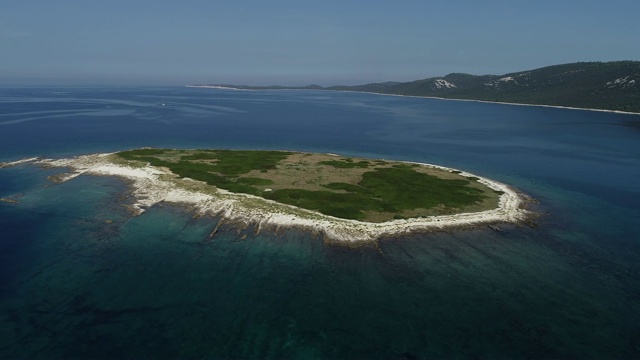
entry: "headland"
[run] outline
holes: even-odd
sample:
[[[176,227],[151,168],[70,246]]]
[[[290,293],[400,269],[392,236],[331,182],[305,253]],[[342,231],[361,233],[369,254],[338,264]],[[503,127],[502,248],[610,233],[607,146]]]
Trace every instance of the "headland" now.
[[[310,85],[301,87],[291,86],[261,86],[210,84],[190,85],[196,87],[243,90],[318,90],[359,92],[386,95],[420,97],[440,99],[472,101],[503,104],[523,105],[610,112],[640,115],[640,61],[612,61],[610,62],[584,62],[563,64],[499,75],[476,75],[457,73],[405,82],[390,81],[386,82],[344,86],[328,86]]]

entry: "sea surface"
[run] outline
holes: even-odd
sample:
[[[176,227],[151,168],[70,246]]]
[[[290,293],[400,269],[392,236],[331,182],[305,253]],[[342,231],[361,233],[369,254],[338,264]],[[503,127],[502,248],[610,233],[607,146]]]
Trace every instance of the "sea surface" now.
[[[124,88],[0,88],[0,162],[36,156],[54,158],[143,147],[253,149],[285,149],[423,162],[458,168],[510,184],[537,200],[532,208],[542,214],[533,226],[501,226],[502,232],[486,228],[393,238],[356,249],[325,245],[321,239],[294,229],[256,235],[252,228],[240,231],[223,223],[215,236],[209,237],[220,218],[195,218],[184,208],[157,205],[139,217],[132,217],[124,207],[131,202],[125,182],[115,178],[83,176],[59,185],[47,180],[47,176],[64,170],[22,165],[0,170],[0,197],[18,202],[0,202],[0,358],[382,358],[389,359],[462,358],[640,358],[640,116],[591,111],[320,91],[242,91],[175,87],[132,87]]]

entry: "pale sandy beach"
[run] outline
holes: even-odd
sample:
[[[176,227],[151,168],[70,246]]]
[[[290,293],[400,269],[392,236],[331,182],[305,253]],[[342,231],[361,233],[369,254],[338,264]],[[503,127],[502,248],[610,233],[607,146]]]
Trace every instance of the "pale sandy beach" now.
[[[227,90],[244,91],[254,91],[256,90],[250,89],[245,89],[230,87],[225,86],[209,85],[187,85],[184,87],[193,88],[200,88],[219,89]]]
[[[342,90],[312,89],[270,89],[268,90],[281,91],[329,91],[349,93],[359,93],[383,96],[405,97],[412,98],[421,98],[436,99],[450,101],[460,101],[508,105],[540,107],[564,109],[591,111],[611,113],[634,115],[640,115],[640,113],[629,112],[613,110],[561,106],[557,105],[532,104],[508,102],[488,101],[484,100],[464,99],[449,98],[430,96],[404,95],[398,94],[391,94],[371,92],[362,91]],[[186,87],[197,88],[208,88],[232,90],[250,90],[248,89],[240,89],[238,88],[209,85],[186,85]]]
[[[220,216],[227,222],[248,225],[256,225],[257,232],[266,229],[298,228],[321,235],[329,242],[352,243],[375,240],[382,237],[393,237],[416,232],[440,231],[494,223],[521,223],[533,214],[523,208],[525,197],[504,184],[463,171],[460,175],[477,177],[479,182],[494,190],[503,192],[497,208],[480,212],[396,220],[379,223],[374,223],[343,219],[249,195],[233,193],[207,185],[201,182],[189,179],[180,179],[167,169],[150,166],[140,167],[132,167],[115,160],[113,154],[94,154],[65,159],[27,159],[3,164],[9,166],[31,162],[42,166],[70,168],[71,172],[56,176],[55,181],[67,181],[84,174],[90,175],[115,176],[129,180],[133,195],[136,200],[131,209],[137,215],[141,214],[148,208],[162,202],[189,206],[200,215]],[[418,163],[423,166],[434,167],[448,171],[459,171],[448,167]]]
[[[448,98],[429,96],[400,95],[398,94],[386,94],[370,92],[362,92],[343,90],[338,90],[344,92],[351,92],[362,93],[385,96],[410,97],[413,98],[427,98],[443,100],[450,101],[458,101],[473,102],[495,104],[538,107],[553,108],[564,109],[577,110],[592,111],[610,113],[624,114],[633,115],[640,115],[639,113],[620,111],[616,110],[612,110],[589,108],[585,108],[573,107],[554,105],[534,104],[518,103],[508,102],[488,101],[484,100],[464,99]]]

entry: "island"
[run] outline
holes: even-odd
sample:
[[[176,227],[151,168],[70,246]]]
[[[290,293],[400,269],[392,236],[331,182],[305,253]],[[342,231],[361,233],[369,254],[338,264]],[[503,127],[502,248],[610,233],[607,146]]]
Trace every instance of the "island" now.
[[[341,156],[337,155],[288,151],[173,149],[142,148],[114,153],[85,155],[63,159],[27,159],[0,165],[5,167],[28,163],[70,170],[50,177],[54,182],[65,182],[83,174],[115,176],[128,179],[136,202],[129,206],[136,215],[142,214],[146,209],[162,202],[189,206],[197,215],[219,217],[224,221],[235,224],[254,225],[256,234],[265,229],[297,228],[323,236],[327,242],[356,243],[418,232],[447,230],[500,223],[522,223],[533,214],[524,208],[527,197],[507,185],[460,170],[429,164]]]

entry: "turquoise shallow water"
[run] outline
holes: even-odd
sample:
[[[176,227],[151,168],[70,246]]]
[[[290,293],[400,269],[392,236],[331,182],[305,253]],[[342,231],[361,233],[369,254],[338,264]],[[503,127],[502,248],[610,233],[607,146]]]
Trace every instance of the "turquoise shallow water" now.
[[[240,231],[224,224],[214,237],[209,237],[219,218],[195,218],[184,209],[158,205],[139,217],[131,217],[124,207],[128,202],[126,184],[116,179],[84,176],[63,184],[50,184],[45,177],[55,171],[24,166],[0,171],[0,196],[19,200],[18,204],[0,203],[0,358],[494,358],[553,357],[586,358],[640,358],[640,281],[638,232],[640,228],[640,152],[639,133],[628,125],[639,117],[603,113],[321,92],[233,92],[172,88],[134,89],[17,89],[0,92],[0,161],[36,155],[60,156],[144,146],[251,148],[310,150],[435,163],[469,170],[516,186],[540,201],[535,208],[545,214],[536,228],[507,226],[500,232],[484,229],[385,239],[376,244],[355,249],[323,245],[322,239],[294,230],[254,235],[252,228]]]

